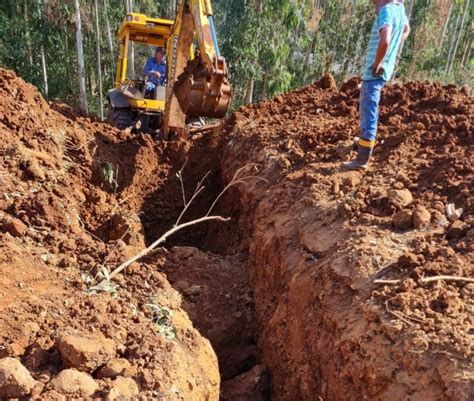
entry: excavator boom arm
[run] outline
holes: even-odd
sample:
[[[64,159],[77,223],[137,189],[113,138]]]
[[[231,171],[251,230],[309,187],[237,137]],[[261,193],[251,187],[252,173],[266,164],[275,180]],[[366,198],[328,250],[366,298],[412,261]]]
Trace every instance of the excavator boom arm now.
[[[231,89],[227,78],[228,72],[225,60],[220,54],[210,0],[180,0],[175,21],[167,48],[169,68],[168,73],[167,101],[163,123],[163,131],[166,138],[171,131],[180,134],[186,131],[185,122],[186,117],[208,117],[219,118],[224,117],[229,105],[231,97]],[[197,38],[199,49],[194,59],[190,59],[190,48],[195,37]]]

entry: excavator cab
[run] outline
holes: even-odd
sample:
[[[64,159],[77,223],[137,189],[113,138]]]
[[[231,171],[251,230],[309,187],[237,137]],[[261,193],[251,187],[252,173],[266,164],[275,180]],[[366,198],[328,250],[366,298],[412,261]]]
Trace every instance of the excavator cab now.
[[[147,131],[159,129],[165,108],[165,102],[166,86],[157,86],[152,96],[145,96],[146,78],[144,74],[144,66],[148,59],[154,55],[155,48],[159,46],[166,47],[174,21],[147,17],[142,14],[127,14],[119,30],[119,40],[120,52],[116,70],[115,87],[108,92],[109,107],[108,119],[111,124],[121,129],[139,125],[140,131]]]
[[[219,118],[225,117],[231,98],[231,88],[227,78],[228,73],[224,58],[220,55],[214,25],[210,0],[180,0],[175,21],[149,17],[145,15],[132,13],[127,14],[119,30],[120,53],[116,71],[115,86],[108,92],[109,108],[108,119],[111,124],[121,129],[132,127],[141,132],[160,133],[163,138],[168,139],[171,133],[184,137],[189,133],[188,120],[204,117]],[[144,66],[148,58],[153,57],[155,50],[158,46],[166,49],[166,79],[163,86],[158,85],[152,94],[146,93],[146,77],[144,77]]]

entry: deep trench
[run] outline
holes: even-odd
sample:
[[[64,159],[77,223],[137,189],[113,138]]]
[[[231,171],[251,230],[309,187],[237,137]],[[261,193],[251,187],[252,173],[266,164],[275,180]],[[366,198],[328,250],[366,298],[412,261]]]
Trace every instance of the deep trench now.
[[[198,263],[204,256],[213,261],[209,268],[203,267],[197,274],[194,268],[195,263],[185,269],[174,266],[165,266],[165,272],[172,286],[182,294],[184,299],[183,308],[189,315],[195,326],[203,336],[209,339],[218,357],[221,377],[221,400],[271,400],[269,374],[263,367],[258,376],[259,382],[250,394],[242,396],[241,381],[246,381],[255,367],[260,368],[260,354],[257,344],[257,328],[253,298],[253,293],[248,272],[248,247],[247,236],[241,224],[241,209],[240,200],[236,189],[229,189],[216,204],[212,214],[231,218],[228,222],[208,222],[188,228],[178,233],[167,241],[164,247],[171,251],[185,247],[191,247],[199,250]],[[225,186],[217,154],[211,154],[203,158],[199,149],[194,155],[191,149],[184,174],[186,198],[190,199],[197,183],[209,172],[204,182],[205,189],[188,210],[183,220],[188,221],[204,216],[213,202]],[[175,178],[176,166],[167,182],[144,200],[141,217],[147,243],[150,243],[172,226],[182,211],[182,195],[180,183]],[[182,287],[183,282],[206,289],[205,296],[188,294],[187,289]],[[228,272],[232,275],[229,281]]]

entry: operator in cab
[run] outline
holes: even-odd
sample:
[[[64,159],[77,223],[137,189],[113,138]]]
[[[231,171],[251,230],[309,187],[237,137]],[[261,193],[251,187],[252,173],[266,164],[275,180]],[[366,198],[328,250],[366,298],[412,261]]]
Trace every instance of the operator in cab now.
[[[157,86],[164,86],[166,78],[166,63],[164,59],[164,47],[157,47],[155,52],[155,56],[148,59],[145,65],[144,69],[144,73],[148,80],[146,84],[145,95],[147,97],[153,95],[154,91]]]

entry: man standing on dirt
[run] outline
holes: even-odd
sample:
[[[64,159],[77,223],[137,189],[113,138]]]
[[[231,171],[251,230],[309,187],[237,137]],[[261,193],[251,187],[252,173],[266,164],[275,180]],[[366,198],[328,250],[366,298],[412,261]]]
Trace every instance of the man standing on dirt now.
[[[148,59],[145,65],[144,69],[144,73],[148,80],[146,86],[146,96],[152,95],[154,91],[157,86],[163,86],[165,82],[166,78],[166,64],[164,60],[164,51],[163,47],[157,47],[155,52],[155,56]]]
[[[378,111],[382,88],[391,77],[394,71],[398,52],[400,47],[407,37],[410,31],[408,20],[402,0],[371,0],[376,9],[377,16],[372,28],[362,78],[362,84],[359,103],[361,136],[358,143],[357,157],[352,161],[343,163],[344,168],[357,170],[367,168],[375,143],[378,120]]]

